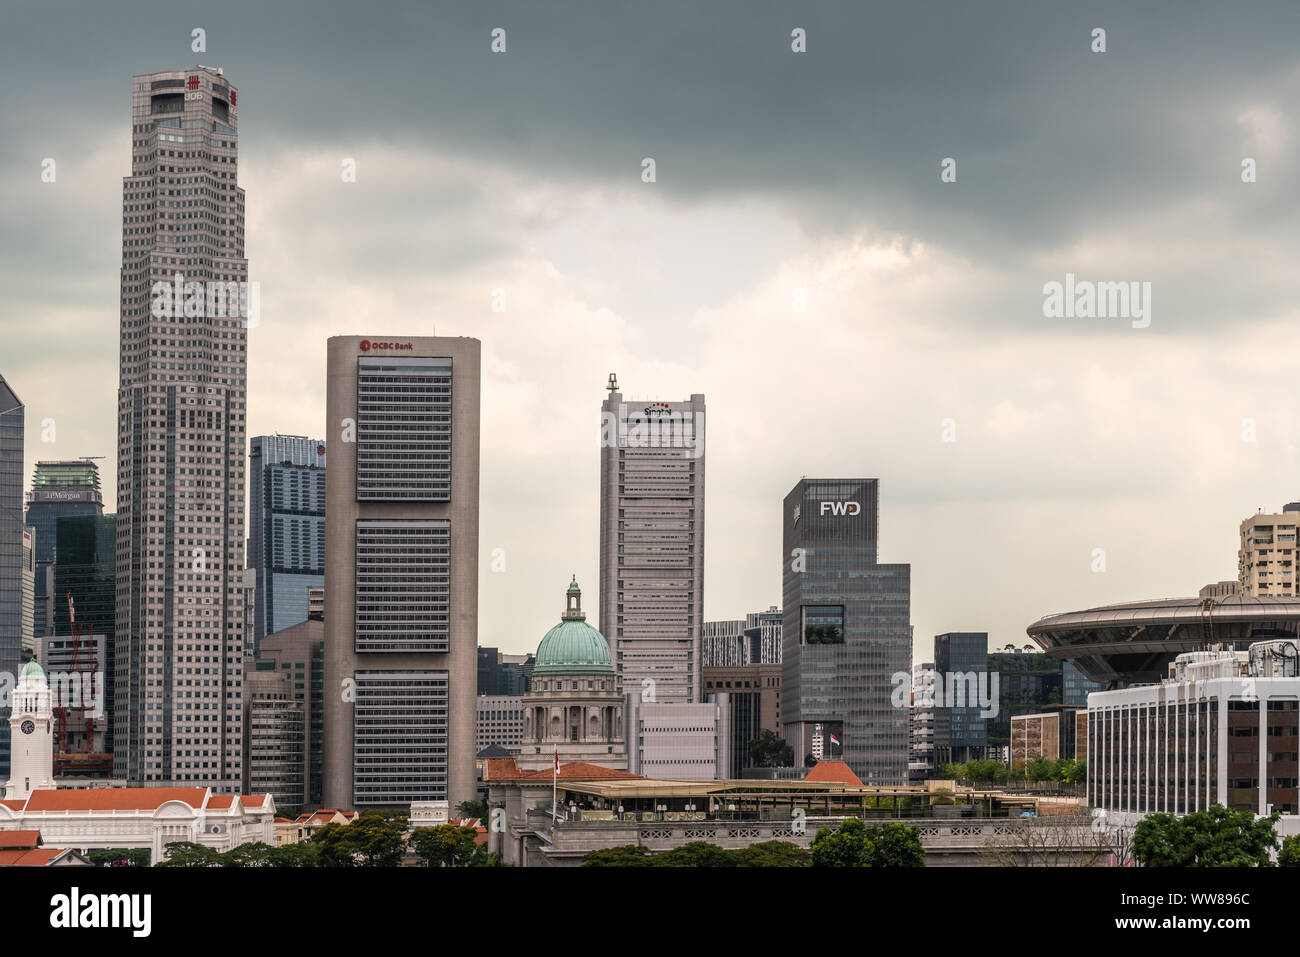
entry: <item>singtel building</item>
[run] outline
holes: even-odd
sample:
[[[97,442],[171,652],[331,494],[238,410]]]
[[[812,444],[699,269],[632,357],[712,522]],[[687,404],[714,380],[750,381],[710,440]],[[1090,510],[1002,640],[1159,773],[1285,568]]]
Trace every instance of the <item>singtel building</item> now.
[[[325,804],[334,808],[399,807],[415,801],[449,800],[452,806],[475,797],[480,342],[470,338],[371,338],[348,336],[328,339],[327,430],[331,462],[327,472],[325,618]]]

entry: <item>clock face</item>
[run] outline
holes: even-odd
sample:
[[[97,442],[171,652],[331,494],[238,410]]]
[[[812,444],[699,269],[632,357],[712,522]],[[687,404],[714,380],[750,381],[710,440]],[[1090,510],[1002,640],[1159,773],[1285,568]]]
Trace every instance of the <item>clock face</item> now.
[[[29,735],[34,732],[35,728],[34,722],[30,720],[24,720],[20,727],[21,732]]]

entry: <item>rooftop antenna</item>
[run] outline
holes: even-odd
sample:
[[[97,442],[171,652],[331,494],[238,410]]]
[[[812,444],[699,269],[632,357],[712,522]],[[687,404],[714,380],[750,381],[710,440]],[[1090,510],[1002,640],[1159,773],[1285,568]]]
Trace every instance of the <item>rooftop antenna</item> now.
[[[616,374],[611,372],[608,379],[607,390],[613,393],[618,391],[619,387],[617,381]]]

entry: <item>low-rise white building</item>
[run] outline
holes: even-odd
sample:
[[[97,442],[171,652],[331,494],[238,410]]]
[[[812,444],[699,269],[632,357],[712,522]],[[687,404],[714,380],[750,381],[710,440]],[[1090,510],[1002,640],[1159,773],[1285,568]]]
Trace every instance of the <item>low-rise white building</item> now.
[[[701,703],[659,703],[642,701],[637,694],[627,694],[624,709],[627,719],[627,769],[630,773],[660,779],[724,779],[730,775],[731,749],[730,695],[725,692],[709,695],[709,700]]]
[[[1088,697],[1087,801],[1113,823],[1131,826],[1153,811],[1181,814],[1204,810],[1215,804],[1260,815],[1281,811],[1277,832],[1282,835],[1300,833],[1300,640],[1278,639],[1254,643],[1247,651],[1215,650],[1180,653],[1170,667],[1169,678],[1157,684],[1093,693]]]
[[[194,842],[223,853],[245,843],[260,842],[276,846],[275,805],[270,794],[244,796],[214,795],[209,787],[129,788],[40,789],[23,798],[0,801],[0,831],[39,830],[43,846],[51,848],[71,848],[83,853],[100,848],[149,848],[153,864],[165,859],[165,845],[174,842]]]

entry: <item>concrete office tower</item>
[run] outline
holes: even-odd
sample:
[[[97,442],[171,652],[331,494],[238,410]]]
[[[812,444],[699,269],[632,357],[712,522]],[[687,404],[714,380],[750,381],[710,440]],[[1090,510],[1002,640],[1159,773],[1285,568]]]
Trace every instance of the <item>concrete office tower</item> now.
[[[1300,501],[1285,505],[1281,514],[1257,514],[1242,521],[1239,528],[1239,575],[1240,593],[1252,597],[1277,596],[1293,597],[1300,594],[1297,575],[1297,525],[1300,520]]]
[[[308,589],[323,586],[325,558],[325,442],[301,436],[273,435],[253,437],[250,441],[249,466],[250,503],[248,568],[256,572],[253,639],[257,640],[308,619]]]
[[[844,760],[865,784],[898,785],[906,783],[909,748],[907,686],[911,666],[910,565],[878,563],[878,481],[874,479],[802,479],[785,498],[783,505],[783,715],[785,737],[801,764],[811,755]],[[897,694],[895,675],[904,676]]]
[[[703,618],[705,450],[704,395],[694,394],[686,402],[624,401],[611,374],[609,398],[602,404],[601,439],[600,583],[600,630],[609,639],[623,693],[643,696],[653,684],[653,700],[662,703],[699,702],[701,693],[700,640]]]
[[[25,588],[24,553],[25,537],[28,533],[23,514],[24,437],[25,406],[0,375],[0,674],[7,674],[13,682],[22,664],[22,649],[24,637],[24,600]],[[10,710],[7,702],[0,702],[0,779],[8,776],[10,764]]]
[[[98,468],[93,461],[85,460],[37,462],[27,502],[27,524],[35,530],[34,628],[36,637],[54,634],[54,621],[57,602],[64,597],[55,590],[53,582],[58,523],[64,517],[98,517],[103,515],[102,498]]]
[[[412,802],[447,800],[454,806],[475,796],[480,380],[480,342],[470,338],[366,338],[351,336],[328,340],[327,433],[332,463],[327,472],[325,626],[325,804],[340,809],[407,806]]]
[[[238,95],[217,69],[200,67],[133,77],[132,170],[123,183],[123,244],[118,412],[117,604],[115,637],[114,774],[134,785],[210,786],[217,792],[236,793],[242,784],[242,707],[246,372],[249,287],[244,249],[244,193],[237,185]]]

